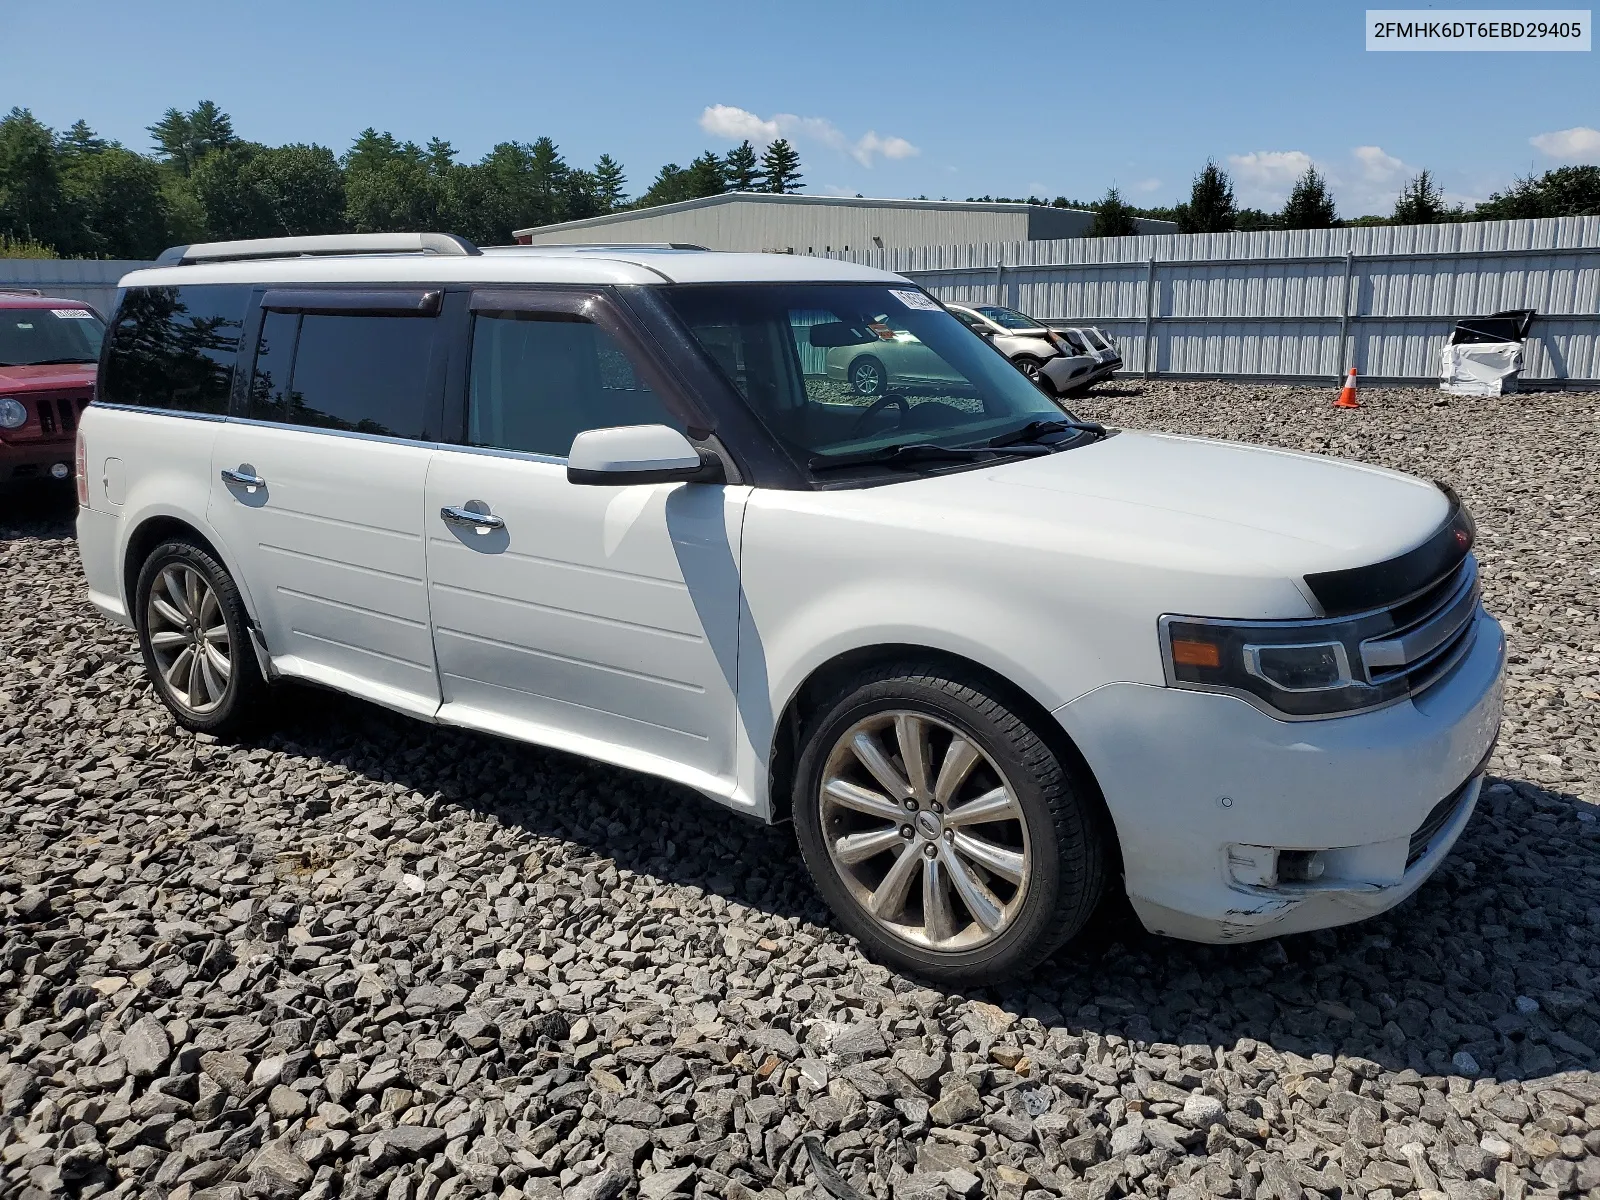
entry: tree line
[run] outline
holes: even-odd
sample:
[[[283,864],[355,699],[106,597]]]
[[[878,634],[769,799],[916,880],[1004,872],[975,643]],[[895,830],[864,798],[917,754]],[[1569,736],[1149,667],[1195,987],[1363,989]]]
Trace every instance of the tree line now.
[[[1114,185],[1099,201],[1083,204],[1060,196],[1049,202],[1052,206],[1092,210],[1095,214],[1088,237],[1136,235],[1135,217],[1175,221],[1182,233],[1195,233],[1374,225],[1407,225],[1452,222],[1600,215],[1600,165],[1567,166],[1517,179],[1511,187],[1470,208],[1447,204],[1433,174],[1424,168],[1401,187],[1390,216],[1369,215],[1341,221],[1327,179],[1310,165],[1296,181],[1282,208],[1275,213],[1236,205],[1231,177],[1211,159],[1193,179],[1189,200],[1172,207],[1141,208],[1128,204]],[[1042,198],[985,197],[970,198],[981,201],[1046,204]]]
[[[443,229],[482,244],[508,244],[514,230],[734,191],[794,192],[803,186],[798,152],[781,138],[758,152],[748,140],[722,156],[708,150],[685,166],[667,162],[640,196],[629,198],[624,167],[605,153],[588,169],[568,163],[552,138],[500,143],[475,163],[461,163],[452,144],[436,137],[423,146],[368,127],[341,157],[325,146],[301,143],[271,146],[238,137],[228,114],[208,100],[187,111],[171,108],[149,128],[153,150],[147,155],[100,137],[82,119],[61,134],[24,109],[14,108],[0,122],[0,256],[151,259],[170,244],[289,235]]]
[[[237,136],[229,115],[207,100],[188,110],[170,109],[151,127],[152,151],[144,154],[100,137],[82,120],[61,134],[19,107],[0,119],[0,255],[149,259],[172,244],[253,237],[426,229],[449,230],[481,244],[507,244],[514,230],[737,191],[796,192],[804,186],[799,153],[780,138],[758,152],[748,140],[723,155],[707,150],[685,165],[665,163],[641,194],[630,198],[624,167],[605,153],[588,169],[568,163],[552,138],[501,142],[475,163],[462,162],[450,142],[435,138],[423,146],[368,127],[342,156],[325,146],[303,143],[270,146]],[[1433,175],[1425,169],[1403,186],[1390,215],[1340,220],[1327,179],[1308,166],[1277,213],[1237,205],[1229,173],[1210,160],[1194,178],[1188,200],[1172,207],[1142,208],[1129,204],[1115,187],[1089,205],[1056,196],[1053,205],[1094,211],[1090,236],[1131,236],[1138,216],[1175,221],[1182,232],[1309,228],[1600,214],[1600,166],[1570,166],[1523,178],[1471,209],[1447,205]],[[1044,199],[985,196],[970,199],[1045,204]]]

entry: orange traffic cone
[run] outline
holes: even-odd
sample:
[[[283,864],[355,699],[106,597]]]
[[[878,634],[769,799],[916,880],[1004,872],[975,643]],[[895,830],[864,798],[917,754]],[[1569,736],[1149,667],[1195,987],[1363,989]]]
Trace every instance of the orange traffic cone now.
[[[1357,369],[1351,366],[1344,385],[1334,403],[1334,407],[1346,409],[1353,409],[1361,407],[1357,398]]]

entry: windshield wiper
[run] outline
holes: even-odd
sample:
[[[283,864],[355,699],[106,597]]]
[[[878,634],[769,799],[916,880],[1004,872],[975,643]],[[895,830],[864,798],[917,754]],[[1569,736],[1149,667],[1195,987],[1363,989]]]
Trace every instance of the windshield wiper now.
[[[1066,432],[1086,433],[1099,438],[1105,437],[1107,431],[1102,424],[1092,421],[1070,421],[1050,419],[1032,421],[1018,429],[991,439],[986,444],[990,447],[1007,447],[1030,443],[1038,444],[1042,438],[1048,435]]]
[[[807,465],[814,471],[825,470],[868,464],[894,466],[934,461],[963,461],[1003,454],[1033,456],[1050,452],[1046,447],[1021,446],[1005,448],[987,445],[973,446],[944,446],[933,443],[908,443],[890,445],[875,450],[846,454],[812,456]]]
[[[64,357],[41,360],[34,360],[24,363],[8,363],[2,365],[11,366],[58,365],[85,365],[93,363],[98,360],[73,357]]]

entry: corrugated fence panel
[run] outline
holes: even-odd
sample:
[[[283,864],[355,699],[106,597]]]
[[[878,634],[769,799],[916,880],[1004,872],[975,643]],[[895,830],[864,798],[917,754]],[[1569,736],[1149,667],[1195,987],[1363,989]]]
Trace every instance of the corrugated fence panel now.
[[[1096,324],[1117,338],[1130,372],[1337,378],[1348,365],[1378,379],[1436,380],[1442,350],[1457,319],[1523,306],[1538,310],[1525,352],[1524,380],[1587,386],[1600,384],[1600,216],[1541,220],[1047,241],[924,246],[841,256],[906,274],[952,303],[1007,303],[1054,325]],[[1145,360],[1147,330],[1152,358]]]
[[[0,259],[0,289],[11,288],[42,291],[47,294],[90,304],[108,318],[115,303],[118,280],[126,273],[153,265],[142,261],[96,260]]]

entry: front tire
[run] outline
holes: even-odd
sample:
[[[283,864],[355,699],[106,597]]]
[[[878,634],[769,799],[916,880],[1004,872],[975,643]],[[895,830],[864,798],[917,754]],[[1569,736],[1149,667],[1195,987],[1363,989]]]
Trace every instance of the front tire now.
[[[982,681],[931,663],[907,662],[869,671],[842,688],[809,725],[797,767],[793,809],[798,842],[813,880],[844,926],[872,956],[918,976],[949,984],[991,983],[1027,971],[1082,928],[1102,898],[1106,871],[1105,834],[1087,788],[1031,725]]]
[[[249,636],[249,619],[236,585],[227,571],[207,549],[184,539],[161,543],[146,559],[135,587],[134,606],[139,641],[147,672],[156,691],[179,724],[190,730],[222,735],[240,732],[257,717],[267,689]]]

